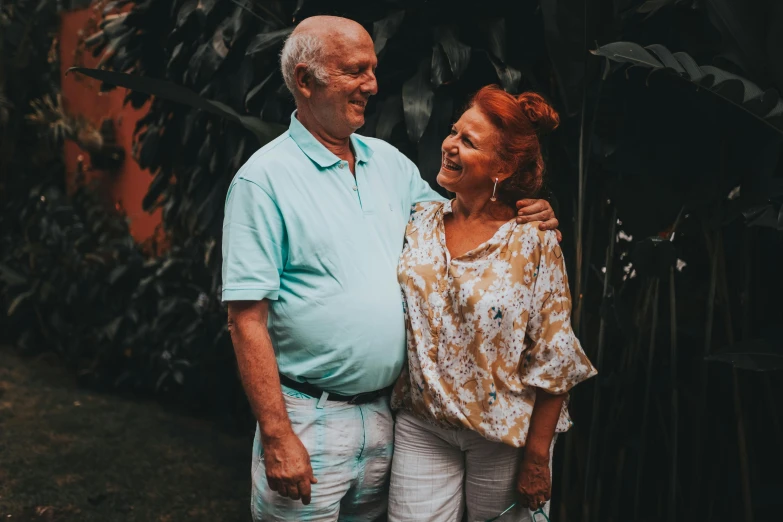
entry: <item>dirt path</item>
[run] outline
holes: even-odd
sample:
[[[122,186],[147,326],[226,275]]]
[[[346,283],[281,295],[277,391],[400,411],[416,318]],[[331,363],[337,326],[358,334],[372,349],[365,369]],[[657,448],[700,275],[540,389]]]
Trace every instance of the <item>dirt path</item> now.
[[[0,521],[170,521],[248,521],[250,437],[236,438],[220,431],[208,422],[173,414],[154,403],[140,403],[78,389],[70,375],[48,357],[22,360],[7,348],[0,347]]]

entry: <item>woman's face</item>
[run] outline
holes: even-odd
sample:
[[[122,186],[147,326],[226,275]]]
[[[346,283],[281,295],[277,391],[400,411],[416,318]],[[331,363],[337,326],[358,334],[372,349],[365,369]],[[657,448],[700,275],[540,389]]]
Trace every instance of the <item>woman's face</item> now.
[[[453,126],[451,131],[442,144],[442,164],[436,179],[439,185],[454,193],[471,194],[480,194],[492,191],[496,176],[502,180],[509,175],[497,172],[499,163],[496,157],[497,130],[482,112],[474,107],[467,110]]]

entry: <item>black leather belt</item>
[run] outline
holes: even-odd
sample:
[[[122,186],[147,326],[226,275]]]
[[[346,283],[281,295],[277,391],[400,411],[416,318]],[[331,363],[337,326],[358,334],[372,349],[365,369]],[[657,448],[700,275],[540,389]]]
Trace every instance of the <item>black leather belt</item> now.
[[[347,396],[329,392],[327,400],[330,401],[344,402],[350,404],[362,404],[371,402],[381,397],[390,395],[392,386],[383,389]],[[317,399],[321,397],[324,391],[312,384],[308,383],[299,382],[280,374],[280,382],[285,386]]]

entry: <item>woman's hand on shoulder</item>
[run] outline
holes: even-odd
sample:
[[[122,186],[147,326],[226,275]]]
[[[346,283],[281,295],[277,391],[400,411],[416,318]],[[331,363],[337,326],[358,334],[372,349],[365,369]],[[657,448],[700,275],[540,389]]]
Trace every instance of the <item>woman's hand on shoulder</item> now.
[[[540,220],[539,230],[554,230],[557,236],[558,243],[562,241],[562,233],[557,229],[559,222],[549,201],[542,199],[523,199],[516,202],[517,212],[517,223],[522,224]]]

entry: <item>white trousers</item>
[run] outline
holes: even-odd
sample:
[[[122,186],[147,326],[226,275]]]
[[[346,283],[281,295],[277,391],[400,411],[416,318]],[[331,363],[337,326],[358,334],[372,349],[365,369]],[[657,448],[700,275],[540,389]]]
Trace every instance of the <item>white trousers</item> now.
[[[516,489],[516,482],[522,450],[500,443],[489,441],[472,430],[445,430],[425,422],[402,410],[397,417],[395,428],[395,448],[392,462],[388,522],[460,522],[466,510],[468,522],[484,522],[500,514],[519,499]],[[544,516],[534,517],[530,510],[518,505],[497,521],[544,522]],[[543,510],[548,515],[550,506],[548,501]]]

